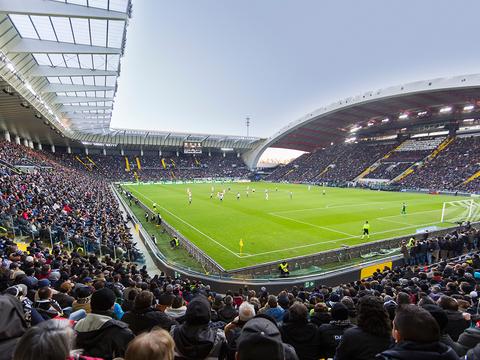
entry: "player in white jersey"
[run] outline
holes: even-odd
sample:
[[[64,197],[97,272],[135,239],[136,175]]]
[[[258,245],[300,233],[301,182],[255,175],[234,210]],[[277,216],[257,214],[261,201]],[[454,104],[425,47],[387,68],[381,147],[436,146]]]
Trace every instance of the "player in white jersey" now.
[[[220,191],[219,196],[220,201],[223,201],[224,195],[224,194],[225,193],[221,192]]]
[[[268,200],[269,198],[269,194],[267,189],[265,192],[265,200]]]
[[[323,195],[326,195],[326,191],[324,189],[322,192]]]
[[[247,187],[246,194],[247,199],[249,196],[249,190]]]
[[[191,205],[192,201],[192,195],[193,194],[189,193],[188,198],[189,205]]]
[[[311,185],[308,185],[308,191],[312,190],[311,189]]]
[[[290,198],[291,200],[293,197],[293,193],[291,190],[289,194]]]
[[[237,192],[236,198],[238,199],[236,200],[240,200],[240,192]]]

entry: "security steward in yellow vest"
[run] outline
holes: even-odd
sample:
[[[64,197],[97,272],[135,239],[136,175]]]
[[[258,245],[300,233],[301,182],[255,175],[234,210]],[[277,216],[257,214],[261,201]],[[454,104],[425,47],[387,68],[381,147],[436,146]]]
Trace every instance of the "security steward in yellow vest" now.
[[[289,275],[289,264],[285,261],[284,261],[279,265],[280,275],[282,277],[288,277]]]

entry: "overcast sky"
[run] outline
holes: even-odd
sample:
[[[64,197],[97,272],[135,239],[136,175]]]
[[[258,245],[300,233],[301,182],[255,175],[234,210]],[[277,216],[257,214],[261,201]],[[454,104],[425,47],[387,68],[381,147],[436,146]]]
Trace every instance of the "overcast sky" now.
[[[122,61],[122,70],[113,114],[112,127],[239,135],[246,135],[245,117],[250,116],[252,120],[250,135],[268,137],[281,127],[315,109],[336,100],[370,90],[417,80],[480,72],[480,47],[477,43],[477,28],[480,0],[449,1],[445,0],[238,0],[133,0],[133,16],[128,27],[126,53]]]

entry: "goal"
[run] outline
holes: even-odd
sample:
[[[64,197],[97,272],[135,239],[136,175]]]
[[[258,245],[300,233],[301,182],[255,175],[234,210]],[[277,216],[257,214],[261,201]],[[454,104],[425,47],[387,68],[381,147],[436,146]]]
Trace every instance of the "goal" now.
[[[480,221],[480,199],[468,199],[466,200],[452,201],[443,203],[441,218],[441,223],[445,222],[456,223],[466,221]]]

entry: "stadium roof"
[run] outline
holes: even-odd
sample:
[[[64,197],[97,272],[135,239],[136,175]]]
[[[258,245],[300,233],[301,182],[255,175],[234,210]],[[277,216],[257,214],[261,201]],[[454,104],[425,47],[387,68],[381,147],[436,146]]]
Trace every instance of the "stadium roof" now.
[[[93,144],[103,146],[117,145],[148,146],[182,146],[184,141],[205,141],[204,146],[243,149],[250,149],[261,139],[252,137],[194,134],[118,129],[111,129],[110,124],[121,66],[120,62],[125,50],[127,25],[132,11],[131,0],[0,0],[0,86],[3,91],[0,95],[0,127],[24,138],[42,143],[59,144]]]
[[[124,52],[126,39],[126,30],[131,11],[131,0],[24,0],[20,1],[0,0],[0,58],[2,78],[14,88],[47,119],[70,134],[79,131],[102,131],[109,128],[118,77],[120,73],[120,59]]]
[[[367,92],[353,97],[346,98],[316,110],[289,124],[260,144],[247,155],[247,162],[251,167],[255,166],[264,150],[270,147],[286,148],[310,152],[320,147],[325,147],[331,144],[352,140],[362,137],[372,137],[388,134],[397,134],[408,129],[421,126],[430,127],[446,126],[450,123],[457,123],[459,120],[476,116],[480,107],[480,74],[475,74],[446,78],[441,78],[415,82]]]

